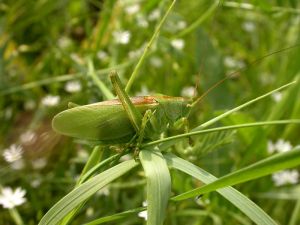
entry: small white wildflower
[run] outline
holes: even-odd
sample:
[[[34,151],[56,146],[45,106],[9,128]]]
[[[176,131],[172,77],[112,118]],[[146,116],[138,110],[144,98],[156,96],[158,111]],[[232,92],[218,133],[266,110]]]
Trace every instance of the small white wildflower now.
[[[183,21],[179,21],[177,24],[178,29],[181,30],[185,28],[186,28],[186,22],[182,20]]]
[[[141,47],[135,50],[129,52],[128,54],[129,58],[136,58],[142,55],[143,52],[145,48],[143,44]]]
[[[12,117],[13,113],[13,112],[12,108],[8,107],[7,107],[4,112],[4,118],[8,120],[9,119]]]
[[[188,87],[184,87],[181,92],[181,96],[186,97],[194,97],[194,96],[196,92],[195,87],[191,86],[186,86]]]
[[[82,149],[78,149],[80,150],[76,152],[78,152],[77,155],[79,158],[84,159],[88,159],[89,155],[89,154],[86,150]]]
[[[3,153],[3,156],[6,161],[11,163],[18,160],[22,158],[22,156],[23,150],[21,146],[14,144],[12,144],[9,148],[5,149]]]
[[[132,15],[138,12],[139,12],[140,8],[140,5],[138,4],[134,4],[129,6],[128,5],[125,9],[125,11],[128,15]]]
[[[24,105],[24,109],[27,110],[31,110],[35,108],[36,104],[33,100],[29,100],[25,102]]]
[[[156,9],[154,10],[149,14],[148,19],[149,21],[153,21],[159,19],[161,15],[161,13],[159,9]]]
[[[37,159],[33,161],[32,162],[32,167],[35,169],[40,169],[44,168],[47,164],[47,160],[44,158],[40,158],[38,159]]]
[[[33,188],[36,188],[40,186],[41,184],[41,180],[39,179],[35,179],[31,181],[30,184]]]
[[[15,161],[10,164],[10,167],[14,170],[20,170],[24,168],[25,166],[25,164],[23,160],[22,159],[18,159],[20,160]]]
[[[142,206],[146,207],[148,205],[147,201],[143,201],[142,204]]]
[[[153,56],[153,57],[150,58],[150,64],[154,67],[158,68],[162,67],[163,63],[163,61],[158,57]]]
[[[86,211],[86,216],[90,217],[94,215],[94,208],[90,207],[88,207]]]
[[[131,51],[129,52],[128,55],[130,59],[135,58],[136,58],[141,55],[141,51],[138,49],[139,50]]]
[[[21,44],[18,48],[18,51],[21,52],[27,52],[31,50],[31,47],[30,46],[25,44]]]
[[[36,134],[34,132],[27,130],[29,131],[27,131],[24,133],[20,135],[20,139],[21,143],[26,144],[30,144],[36,140]]]
[[[144,15],[140,14],[138,14],[136,18],[137,22],[137,25],[142,28],[146,28],[150,25],[149,24]]]
[[[70,39],[67,37],[62,37],[58,39],[58,46],[63,49],[68,48],[71,44],[72,43]]]
[[[254,23],[250,21],[246,21],[248,22],[244,22],[242,25],[243,29],[248,32],[250,33],[255,31],[256,27],[255,23]]]
[[[185,44],[184,40],[182,39],[175,39],[171,41],[171,45],[176,49],[181,50],[184,48]]]
[[[271,96],[274,101],[277,102],[281,101],[282,97],[282,93],[280,92],[276,92],[271,95]]]
[[[224,63],[226,67],[231,68],[243,68],[245,66],[244,62],[243,62],[239,60],[234,59],[233,57],[227,56],[224,59]]]
[[[292,150],[293,147],[289,141],[286,141],[282,139],[278,139],[275,143],[271,141],[268,141],[268,145],[267,149],[270,154],[274,153],[275,152],[287,152],[291,150]]]
[[[147,210],[145,210],[138,213],[138,215],[139,217],[144,218],[145,221],[147,221],[148,213],[147,215]]]
[[[273,174],[272,176],[272,180],[273,180],[276,186],[281,186],[287,184],[296,184],[298,182],[299,178],[299,174],[297,170],[285,170]]]
[[[103,60],[101,61],[106,61],[108,59],[108,55],[105,51],[101,50],[97,52],[97,55],[98,59]]]
[[[290,151],[293,147],[290,143],[289,141],[286,141],[282,139],[278,139],[274,144],[272,141],[268,141],[268,144],[267,149],[270,154],[276,152],[285,152]]]
[[[36,105],[35,102],[36,101],[30,100],[28,102],[27,100],[24,104],[24,109],[29,110],[30,110],[34,109]]]
[[[78,81],[68,81],[65,85],[65,91],[70,92],[68,93],[73,93],[81,91],[82,87],[81,88],[81,83]]]
[[[290,151],[293,147],[290,143],[289,141],[286,141],[282,139],[279,139],[276,143],[276,148],[278,152],[285,152]]]
[[[71,59],[78,64],[83,65],[84,64],[84,60],[76,53],[71,53],[70,56]]]
[[[3,188],[2,188],[0,196],[0,203],[3,207],[4,208],[8,208],[10,209],[15,207],[16,206],[21,205],[26,202],[26,198],[24,197],[26,193],[26,191],[19,187],[14,191],[9,187],[5,187]]]
[[[131,37],[131,33],[130,32],[125,30],[126,31],[122,31],[121,30],[113,32],[113,36],[116,43],[125,45],[129,43]]]
[[[41,105],[48,106],[54,106],[58,104],[60,100],[60,97],[58,96],[48,95],[44,97],[41,102],[43,104]]]
[[[104,187],[97,192],[97,195],[100,196],[109,196],[110,192],[109,188],[110,187],[106,186]]]

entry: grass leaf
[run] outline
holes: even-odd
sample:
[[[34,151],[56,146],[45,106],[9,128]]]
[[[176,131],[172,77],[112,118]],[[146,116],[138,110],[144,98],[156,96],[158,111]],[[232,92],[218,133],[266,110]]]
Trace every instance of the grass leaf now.
[[[253,221],[257,224],[265,225],[278,224],[268,215],[258,206],[252,201],[241,193],[235,189],[231,187],[227,187],[216,191],[228,200],[243,212]],[[217,178],[200,168],[189,162],[174,155],[169,153],[169,154],[164,155],[167,161],[168,165],[174,168],[182,171],[200,180],[205,183],[211,183],[218,179]]]
[[[165,217],[165,213],[170,194],[171,188],[171,179],[167,165],[165,160],[162,154],[158,151],[151,150],[151,151],[146,150],[142,150],[139,155],[142,165],[144,169],[147,181],[147,213],[148,217],[147,221],[147,225],[162,225]]]
[[[219,189],[224,187],[233,185],[247,181],[267,175],[277,171],[294,167],[300,164],[300,147],[295,149],[287,152],[279,153],[268,158],[260,161],[249,166],[224,176],[220,178],[212,183],[190,191],[175,197],[174,200],[181,200],[193,197]]]
[[[52,207],[45,215],[40,221],[39,225],[55,225],[68,214],[68,213],[82,202],[86,200],[95,193],[103,187],[138,165],[134,160],[130,160],[121,163],[107,170],[92,178],[86,182],[79,186],[68,194]]]

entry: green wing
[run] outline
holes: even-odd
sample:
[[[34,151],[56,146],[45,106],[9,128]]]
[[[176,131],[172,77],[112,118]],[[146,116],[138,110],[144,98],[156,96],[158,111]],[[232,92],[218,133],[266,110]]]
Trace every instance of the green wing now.
[[[52,125],[53,129],[57,132],[72,137],[94,141],[112,142],[113,143],[117,142],[120,140],[130,139],[135,132],[122,106],[123,105],[105,105],[96,103],[88,105],[80,106],[66,110],[58,114],[53,118]]]

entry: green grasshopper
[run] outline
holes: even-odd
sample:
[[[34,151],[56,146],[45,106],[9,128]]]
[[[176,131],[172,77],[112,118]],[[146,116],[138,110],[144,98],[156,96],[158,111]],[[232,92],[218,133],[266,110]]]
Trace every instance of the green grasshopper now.
[[[154,140],[159,138],[160,134],[166,130],[168,126],[172,125],[177,121],[186,116],[190,110],[191,106],[191,101],[182,97],[174,97],[162,95],[148,96],[129,97],[125,91],[117,74],[113,71],[110,76],[113,87],[119,99],[115,99],[87,105],[73,107],[58,114],[53,118],[52,125],[53,129],[57,132],[65,135],[90,141],[105,145],[121,144],[131,142],[137,138],[140,144],[143,140]]]

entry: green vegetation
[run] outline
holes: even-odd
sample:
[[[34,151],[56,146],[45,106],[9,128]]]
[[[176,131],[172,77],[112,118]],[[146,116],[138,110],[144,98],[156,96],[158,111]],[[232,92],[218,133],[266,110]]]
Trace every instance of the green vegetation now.
[[[298,1],[250,1],[242,3],[231,1],[178,1],[174,4],[170,1],[137,1],[133,0],[119,1],[61,1],[5,0],[0,3],[0,177],[0,224],[34,225],[39,224],[140,224],[154,225],[167,224],[282,224],[296,225],[300,223],[299,175],[300,155],[299,151],[300,111],[300,50],[300,6]],[[51,121],[55,115],[67,109],[115,98],[115,90],[134,126],[129,129],[138,135],[127,145],[118,139],[109,146],[98,145],[97,140],[78,139],[60,135],[52,130]],[[199,96],[203,96],[188,115],[188,123],[183,115],[159,137],[149,136],[150,123],[156,111],[147,111],[147,116],[142,115],[128,99],[124,88],[130,97],[152,95],[159,93],[170,96],[181,96],[195,100]],[[75,125],[93,121],[90,115],[79,115],[70,110]],[[124,86],[117,82],[111,82],[108,75],[113,70],[117,71]],[[95,134],[99,125],[93,124],[90,130],[76,130],[82,136],[86,131]],[[161,110],[177,116],[176,108],[166,107]],[[58,124],[62,130],[66,126],[62,119]],[[228,76],[226,80],[215,87],[216,83]],[[114,139],[116,133],[104,134]],[[144,218],[148,208],[148,221]]]

